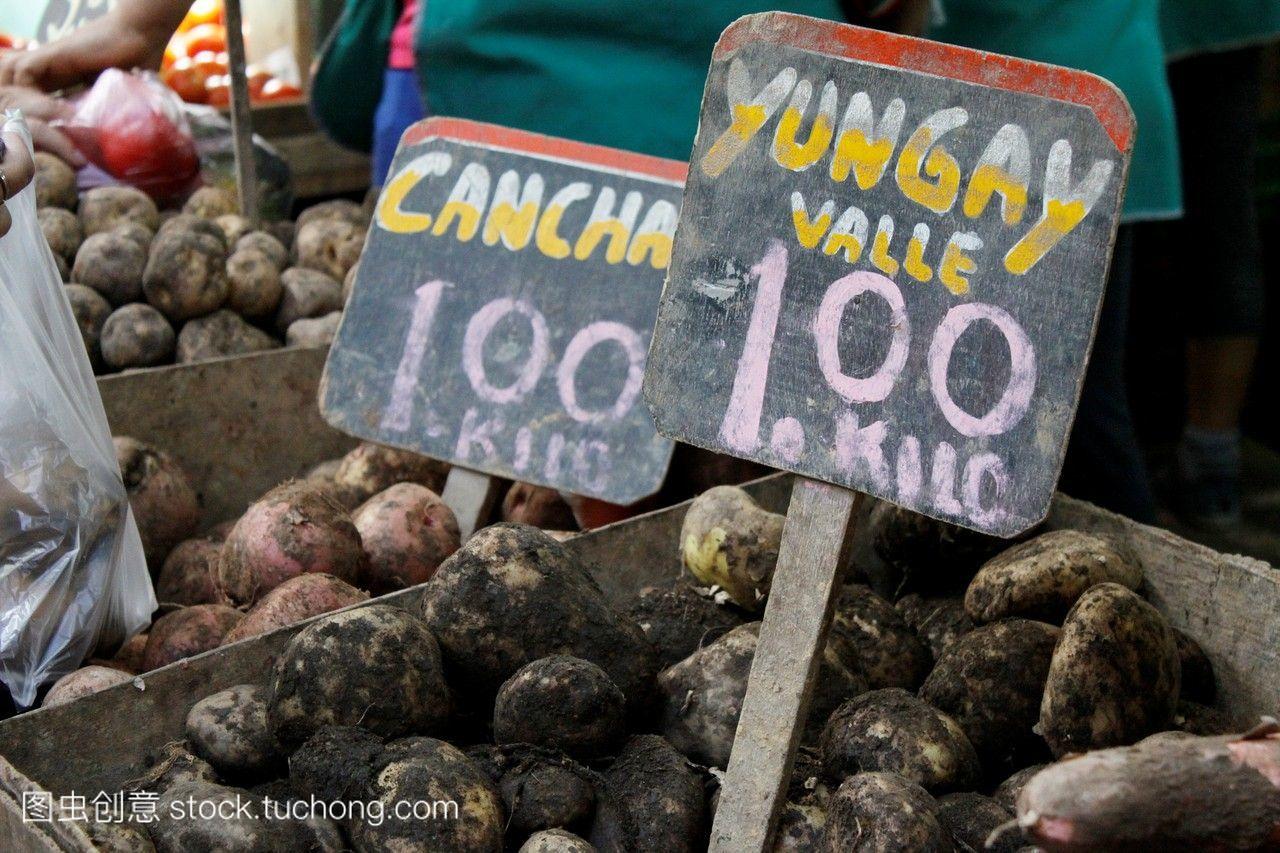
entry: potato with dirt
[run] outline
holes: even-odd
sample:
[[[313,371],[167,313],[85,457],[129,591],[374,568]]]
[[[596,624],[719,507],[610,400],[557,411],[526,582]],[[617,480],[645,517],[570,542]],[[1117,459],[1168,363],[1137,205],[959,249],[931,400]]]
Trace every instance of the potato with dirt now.
[[[994,801],[1012,814],[1016,812],[1016,801],[1026,783],[1049,764],[1045,763],[1030,765],[1015,772],[998,784],[990,796]]]
[[[183,325],[176,342],[176,359],[179,364],[266,351],[280,348],[280,343],[265,332],[249,324],[233,311],[222,309],[205,316],[190,320]]]
[[[316,270],[332,278],[338,285],[341,299],[341,283],[350,269],[358,260],[364,245],[366,234],[365,228],[344,221],[332,219],[315,219],[299,226],[295,241],[295,249],[299,267]]]
[[[116,652],[112,659],[113,665],[123,670],[134,673],[139,673],[144,671],[142,663],[142,659],[146,644],[147,636],[146,632],[141,632],[125,641]]]
[[[342,318],[342,312],[336,311],[320,317],[299,319],[289,325],[285,335],[287,345],[291,347],[319,347],[331,345],[336,337]]]
[[[107,231],[94,234],[86,238],[77,251],[71,273],[73,282],[91,287],[116,306],[138,301],[142,296],[143,275],[147,264],[147,253],[136,242],[113,231]]]
[[[185,783],[199,781],[217,783],[218,777],[212,765],[190,752],[185,741],[170,741],[162,746],[157,757],[144,774],[139,777],[126,781],[122,787],[125,792],[142,791],[160,793],[171,787]]]
[[[94,368],[99,369],[103,363],[101,351],[101,335],[107,319],[112,312],[111,306],[101,294],[91,288],[77,284],[67,284],[64,288],[86,351]]]
[[[625,696],[602,669],[591,662],[567,655],[550,655],[527,664],[510,677],[497,692],[493,716],[494,739],[499,744],[525,743],[561,751],[578,760],[591,760],[612,754],[625,729]]]
[[[877,502],[869,514],[866,524],[871,536],[871,548],[884,564],[889,574],[872,578],[871,585],[881,594],[913,592],[928,596],[943,596],[961,593],[985,561],[1008,546],[1008,541],[947,523],[886,502]]]
[[[206,236],[225,250],[228,248],[225,243],[225,236],[220,228],[214,222],[188,214],[178,214],[163,222],[155,234],[155,238],[176,233],[188,233],[192,232]]]
[[[243,217],[235,213],[230,213],[217,217],[214,221],[224,235],[224,242],[227,247],[234,247],[242,237],[248,234],[252,229],[251,224]]]
[[[567,531],[578,530],[579,526],[571,508],[557,490],[522,482],[515,482],[509,489],[503,499],[500,516],[503,521],[521,523],[547,530]]]
[[[254,779],[272,774],[284,767],[284,758],[270,731],[267,718],[267,689],[255,684],[241,684],[209,695],[192,706],[185,720],[185,734],[193,752],[207,761],[226,779]]]
[[[680,534],[681,551],[684,567],[703,586],[721,587],[734,603],[752,612],[761,612],[768,593],[779,550],[785,517],[762,509],[744,490],[734,486],[719,486],[705,492],[694,499],[685,517]]]
[[[170,455],[159,449],[126,436],[117,436],[113,440],[117,461],[141,537],[145,556],[153,575],[158,572],[172,549],[179,543],[193,535],[200,522],[200,508],[199,497],[181,466]]]
[[[73,261],[84,238],[78,217],[69,210],[56,207],[45,207],[39,209],[37,213],[38,222],[46,242],[55,255],[69,262]]]
[[[369,783],[384,746],[383,738],[357,726],[322,726],[296,749],[288,760],[289,782],[296,790],[325,802],[354,801],[362,797]]]
[[[448,464],[405,450],[366,442],[360,444],[343,457],[333,477],[334,482],[339,488],[352,491],[362,502],[398,483],[409,482],[424,486],[437,494],[441,494],[450,468]]]
[[[104,322],[99,344],[103,362],[107,367],[117,370],[155,366],[172,363],[175,344],[175,334],[172,326],[164,316],[152,306],[140,303],[131,303],[115,310]]]
[[[310,206],[300,213],[295,224],[298,230],[314,221],[325,220],[333,220],[345,222],[363,228],[369,226],[369,218],[360,205],[352,201],[344,199],[335,199]]]
[[[938,821],[938,802],[920,786],[893,773],[870,772],[848,777],[831,797],[828,804],[827,839],[830,850],[873,853],[877,851],[911,851],[915,853],[951,853],[954,849],[950,834]]]
[[[143,290],[148,301],[173,322],[180,322],[212,313],[223,306],[229,293],[229,285],[226,273],[226,255],[224,246],[217,240],[199,232],[171,228],[159,234],[153,242],[143,278]]]
[[[903,689],[890,688],[866,692],[843,703],[828,720],[821,736],[820,747],[824,772],[834,785],[860,772],[885,771],[894,773],[917,784],[933,793],[971,789],[980,782],[981,768],[976,752],[961,728],[953,719]]]
[[[323,490],[303,481],[278,485],[249,507],[227,536],[219,563],[219,584],[230,600],[241,605],[251,604],[287,580],[308,573],[325,573],[351,584],[358,584],[367,571],[367,562],[359,534],[345,509]]]
[[[1013,812],[990,798],[976,792],[957,792],[938,797],[936,815],[939,822],[950,834],[959,850],[983,851],[988,850],[998,853],[1017,853],[1026,847],[1025,839],[1015,824]],[[995,837],[989,847],[986,842],[995,833]]]
[[[150,245],[155,235],[153,231],[136,222],[129,221],[119,224],[109,232],[134,242],[145,252],[149,253]]]
[[[239,209],[238,202],[233,192],[221,188],[206,186],[198,189],[187,199],[182,208],[182,213],[209,220],[214,220],[223,215],[237,213]]]
[[[519,849],[518,853],[594,853],[595,847],[577,835],[561,829],[551,829],[536,833],[530,836]]]
[[[341,285],[326,274],[313,270],[295,267],[287,269],[280,275],[281,297],[276,309],[275,326],[279,333],[285,334],[288,328],[298,320],[322,317],[342,310]]]
[[[663,851],[667,853],[683,853],[706,849],[708,827],[703,779],[684,757],[662,738],[655,735],[635,735],[629,739],[616,759],[604,773],[589,841],[601,853],[628,853],[632,851]]]
[[[1049,851],[1138,850],[1275,850],[1280,836],[1280,729],[1273,720],[1245,734],[1146,741],[1133,746],[1097,750],[1047,767],[1027,782],[1018,799],[1018,822],[1037,846]]]
[[[1180,667],[1174,633],[1158,610],[1121,584],[1106,583],[1090,588],[1077,601],[1066,618],[1050,664],[1040,710],[1039,731],[1056,756],[1130,743],[1170,727],[1179,692]]]
[[[223,638],[223,645],[250,638],[367,600],[369,594],[325,573],[306,573],[288,580],[271,590],[253,605],[242,621]]]
[[[262,318],[270,316],[277,310],[283,294],[280,270],[272,259],[262,252],[251,248],[238,248],[226,261],[226,274],[229,290],[227,304],[230,309],[247,318]]]
[[[78,203],[76,172],[67,163],[57,156],[39,150],[34,155],[35,173],[34,178],[37,208],[41,209],[51,207],[74,211]]]
[[[1034,730],[1039,719],[1041,698],[1060,630],[1054,626],[1030,620],[1012,619],[978,628],[960,638],[944,652],[918,692],[923,700],[955,720],[972,744],[987,771],[999,778],[1024,765],[1047,759],[1047,746]]]
[[[459,526],[453,512],[437,494],[424,486],[409,482],[396,484],[370,498],[351,515],[369,562],[361,582],[376,596],[426,582],[435,572],[441,563],[461,547]]]
[[[186,606],[199,604],[228,603],[219,590],[217,570],[222,544],[206,538],[196,538],[182,541],[169,553],[160,570],[155,589],[157,600],[162,603],[171,603]]]
[[[159,228],[159,212],[154,202],[144,193],[131,187],[121,186],[108,186],[90,189],[79,197],[78,212],[82,229],[86,237],[113,229],[120,224],[134,222],[154,232]]]
[[[286,269],[289,263],[289,252],[286,246],[276,237],[264,230],[254,230],[242,235],[234,244],[229,247],[232,255],[244,251],[250,251],[259,253],[265,256],[278,273]]]
[[[40,705],[46,708],[68,703],[101,690],[132,680],[133,675],[122,670],[107,666],[89,665],[73,671],[59,678],[48,691]]]
[[[470,700],[486,704],[509,677],[526,664],[551,654],[568,654],[588,660],[603,669],[626,697],[629,715],[640,714],[652,697],[656,667],[652,649],[637,624],[612,609],[592,576],[559,542],[530,526],[502,523],[480,530],[438,569],[424,589],[421,606],[424,617],[439,640],[447,662]]]
[[[935,661],[958,639],[973,630],[975,626],[965,610],[963,599],[956,597],[924,597],[914,592],[897,600],[894,605],[908,626],[928,647]]]
[[[374,604],[321,617],[293,637],[280,655],[273,670],[268,714],[274,736],[286,747],[297,745],[326,725],[358,725],[385,737],[439,730],[448,720],[451,710],[451,698],[443,676],[439,644],[426,623],[406,610],[388,605]]]
[[[1059,625],[1076,601],[1087,589],[1102,583],[1112,582],[1136,590],[1143,578],[1140,564],[1108,538],[1074,530],[1054,530],[1010,548],[984,564],[965,592],[965,609],[975,622],[984,623],[1017,616]]]
[[[141,664],[145,672],[216,648],[224,637],[244,616],[239,610],[220,604],[203,604],[183,608],[163,615],[151,625]]]
[[[713,599],[699,594],[683,577],[676,577],[661,585],[642,589],[627,613],[640,627],[655,649],[659,666],[664,669],[682,661],[700,648],[715,641],[745,621],[743,614],[734,607],[718,605]]]
[[[508,816],[507,835],[509,842],[536,832],[558,827],[588,828],[594,812],[600,777],[561,751],[522,744],[504,746],[479,745],[467,751],[467,755],[491,780],[501,795]]]
[[[336,825],[324,818],[314,817],[307,820],[280,819],[284,811],[265,812],[263,803],[246,790],[203,781],[190,781],[174,785],[163,792],[155,806],[156,820],[146,826],[159,853],[187,853],[191,851],[285,851],[304,850],[316,853],[336,853],[345,849],[341,834]],[[200,814],[217,815],[209,819],[201,818]]]
[[[831,643],[849,667],[859,669],[873,689],[892,687],[915,690],[928,673],[931,660],[930,652],[910,628],[895,607],[863,584],[849,584],[844,587],[837,600],[832,620]]]

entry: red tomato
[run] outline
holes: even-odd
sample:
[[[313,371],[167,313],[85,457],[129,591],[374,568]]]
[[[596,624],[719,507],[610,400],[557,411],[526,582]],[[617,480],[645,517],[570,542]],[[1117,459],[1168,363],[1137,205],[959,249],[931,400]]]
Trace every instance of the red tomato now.
[[[213,107],[224,108],[230,104],[230,78],[226,75],[216,75],[208,78],[206,86],[206,103]]]
[[[251,65],[246,68],[247,82],[251,100],[256,100],[261,96],[263,89],[270,81],[274,79],[271,73]]]
[[[0,32],[0,50],[14,49],[17,46],[14,39],[6,33]]]
[[[199,159],[193,141],[167,116],[142,100],[127,100],[105,118],[98,134],[102,165],[112,175],[138,185],[154,196],[163,198],[175,195],[183,190],[199,171]]]
[[[190,59],[182,58],[175,61],[173,65],[161,72],[161,79],[185,101],[189,103],[205,103],[207,99],[207,83],[208,75]]]
[[[194,65],[202,71],[207,77],[212,76],[225,75],[229,72],[226,53],[221,54],[210,51],[204,51],[195,55],[192,59]]]
[[[206,23],[198,25],[185,34],[188,55],[194,56],[203,51],[221,52],[226,50],[226,37],[225,28],[219,24]]]
[[[302,91],[298,87],[273,78],[265,84],[258,99],[265,103],[273,102],[294,101],[299,100],[302,96]]]
[[[204,24],[220,24],[224,22],[222,4],[221,0],[195,0],[178,28],[178,32],[184,33]]]

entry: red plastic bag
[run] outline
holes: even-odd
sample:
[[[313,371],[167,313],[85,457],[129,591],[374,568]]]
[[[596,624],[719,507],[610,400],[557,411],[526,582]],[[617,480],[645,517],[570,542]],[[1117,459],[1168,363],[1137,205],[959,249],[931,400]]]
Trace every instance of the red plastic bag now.
[[[191,191],[199,179],[200,166],[194,138],[184,115],[181,100],[153,74],[110,69],[103,72],[92,87],[75,101],[75,114],[61,126],[86,158],[118,180],[131,185],[162,201],[183,195]]]

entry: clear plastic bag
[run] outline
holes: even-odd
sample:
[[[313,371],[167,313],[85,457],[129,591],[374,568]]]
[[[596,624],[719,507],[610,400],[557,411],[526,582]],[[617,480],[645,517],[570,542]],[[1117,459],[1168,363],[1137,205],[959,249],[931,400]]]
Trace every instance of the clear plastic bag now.
[[[0,241],[0,676],[19,707],[30,707],[40,686],[72,670],[95,648],[120,643],[146,626],[156,604],[139,537],[117,463],[102,401],[53,257],[37,224],[34,182],[7,203],[13,226]],[[18,132],[30,142],[24,121],[10,113],[4,117],[5,130]]]

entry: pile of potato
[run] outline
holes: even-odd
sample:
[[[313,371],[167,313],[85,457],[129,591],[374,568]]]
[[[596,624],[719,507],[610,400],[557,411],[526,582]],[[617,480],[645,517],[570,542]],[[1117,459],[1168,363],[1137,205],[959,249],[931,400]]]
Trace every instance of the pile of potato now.
[[[75,171],[53,155],[37,153],[36,186],[39,222],[66,283],[67,294],[95,371],[102,373],[256,352],[283,346],[313,346],[329,343],[334,336],[364,242],[369,220],[360,205],[344,201],[326,202],[305,210],[296,221],[269,222],[256,231],[237,212],[236,198],[224,190],[205,186],[190,196],[181,209],[160,210],[146,194],[129,187],[100,187],[77,194]]]

